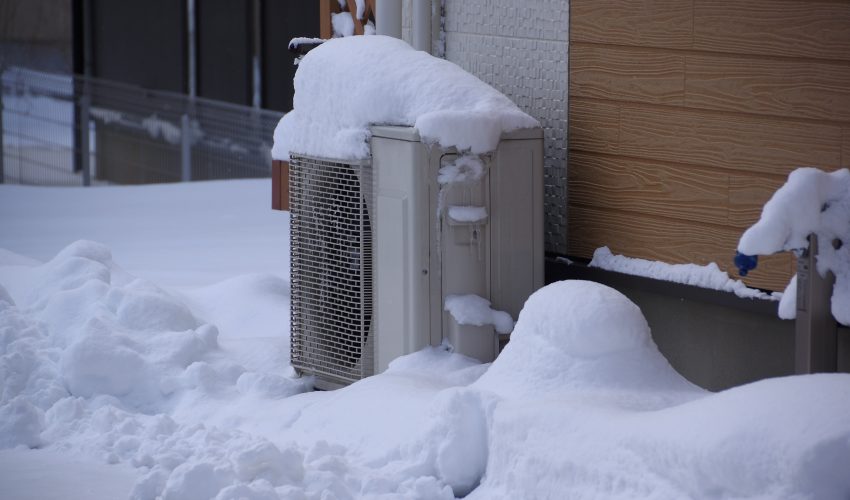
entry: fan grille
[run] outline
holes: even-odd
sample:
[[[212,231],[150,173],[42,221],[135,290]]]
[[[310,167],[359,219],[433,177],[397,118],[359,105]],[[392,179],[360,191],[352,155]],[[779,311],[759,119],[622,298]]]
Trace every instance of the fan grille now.
[[[373,374],[372,342],[369,337],[372,315],[372,235],[367,206],[371,184],[371,169],[368,163],[349,163],[293,155],[290,160],[291,270],[291,365],[303,373],[314,375],[329,382],[347,384]]]

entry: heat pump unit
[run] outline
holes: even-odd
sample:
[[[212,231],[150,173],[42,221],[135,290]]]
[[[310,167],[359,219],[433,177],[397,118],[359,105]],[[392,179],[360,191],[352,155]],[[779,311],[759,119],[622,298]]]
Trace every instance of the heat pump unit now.
[[[290,155],[291,264],[291,364],[302,373],[317,376],[318,387],[337,387],[385,370],[393,358],[448,341],[456,351],[489,362],[497,355],[499,338],[492,324],[470,321],[446,310],[446,298],[477,296],[516,319],[527,297],[543,284],[543,204],[542,129],[526,129],[504,134],[495,152],[475,157],[423,143],[414,127],[373,126],[370,161],[357,162]]]

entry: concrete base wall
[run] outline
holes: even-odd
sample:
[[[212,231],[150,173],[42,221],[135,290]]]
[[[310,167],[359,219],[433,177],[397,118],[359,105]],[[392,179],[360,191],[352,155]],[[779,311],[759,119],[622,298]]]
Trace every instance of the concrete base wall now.
[[[547,263],[547,282],[569,279],[583,279],[600,282],[620,291],[640,307],[650,326],[654,340],[662,353],[676,370],[692,382],[704,388],[716,391],[770,377],[794,375],[794,321],[780,320],[776,314],[776,303],[738,298],[732,294],[636,277],[574,265],[551,262]],[[838,371],[850,372],[850,328],[838,328]]]

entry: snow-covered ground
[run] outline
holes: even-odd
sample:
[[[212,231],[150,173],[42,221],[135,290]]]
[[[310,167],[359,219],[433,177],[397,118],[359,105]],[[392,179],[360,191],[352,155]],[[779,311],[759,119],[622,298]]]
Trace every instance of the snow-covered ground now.
[[[451,498],[468,494],[471,499],[562,498],[774,498],[847,499],[850,492],[850,374],[774,378],[712,395],[681,378],[657,351],[640,310],[615,290],[587,282],[561,282],[535,293],[521,313],[507,349],[489,366],[436,347],[395,360],[387,372],[334,392],[309,392],[311,381],[295,378],[288,364],[288,215],[269,210],[268,180],[62,190],[0,185],[0,326],[0,481],[0,498],[62,498],[113,499],[127,494],[133,499],[216,499]]]

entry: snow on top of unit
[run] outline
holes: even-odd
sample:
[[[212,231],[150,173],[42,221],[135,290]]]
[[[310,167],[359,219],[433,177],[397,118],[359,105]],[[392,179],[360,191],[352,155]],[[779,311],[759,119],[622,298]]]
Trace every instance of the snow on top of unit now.
[[[339,159],[361,159],[369,157],[369,125],[415,126],[424,141],[478,154],[495,150],[502,133],[538,126],[538,122],[518,108],[510,99],[454,64],[414,49],[401,40],[384,36],[356,37],[330,39],[304,56],[295,75],[294,109],[283,117],[275,130],[272,154],[275,159],[288,159],[290,152]]]
[[[506,312],[492,309],[489,301],[477,295],[471,294],[467,295],[450,295],[446,297],[444,307],[460,325],[471,325],[476,326],[493,325],[497,332],[504,334],[510,333],[513,330],[514,322],[510,315]]]
[[[742,234],[737,251],[749,255],[766,255],[783,251],[809,248],[807,238],[810,234],[817,234],[819,242],[817,261],[817,270],[822,275],[829,271],[836,275],[831,302],[832,313],[836,320],[845,325],[850,325],[850,169],[840,169],[829,173],[815,168],[800,168],[790,174],[786,183],[778,189],[764,207],[760,219]],[[797,286],[795,281],[786,288],[786,294],[780,306],[780,317],[791,319],[796,316],[795,301],[796,294],[787,293]],[[833,241],[840,241],[838,248],[834,248]]]
[[[783,295],[778,293],[768,294],[757,289],[749,288],[742,281],[732,279],[713,262],[705,266],[694,264],[673,264],[657,261],[652,261],[613,254],[608,247],[602,247],[595,250],[594,254],[589,266],[636,276],[644,277],[720,291],[731,292],[742,298],[777,300]]]

